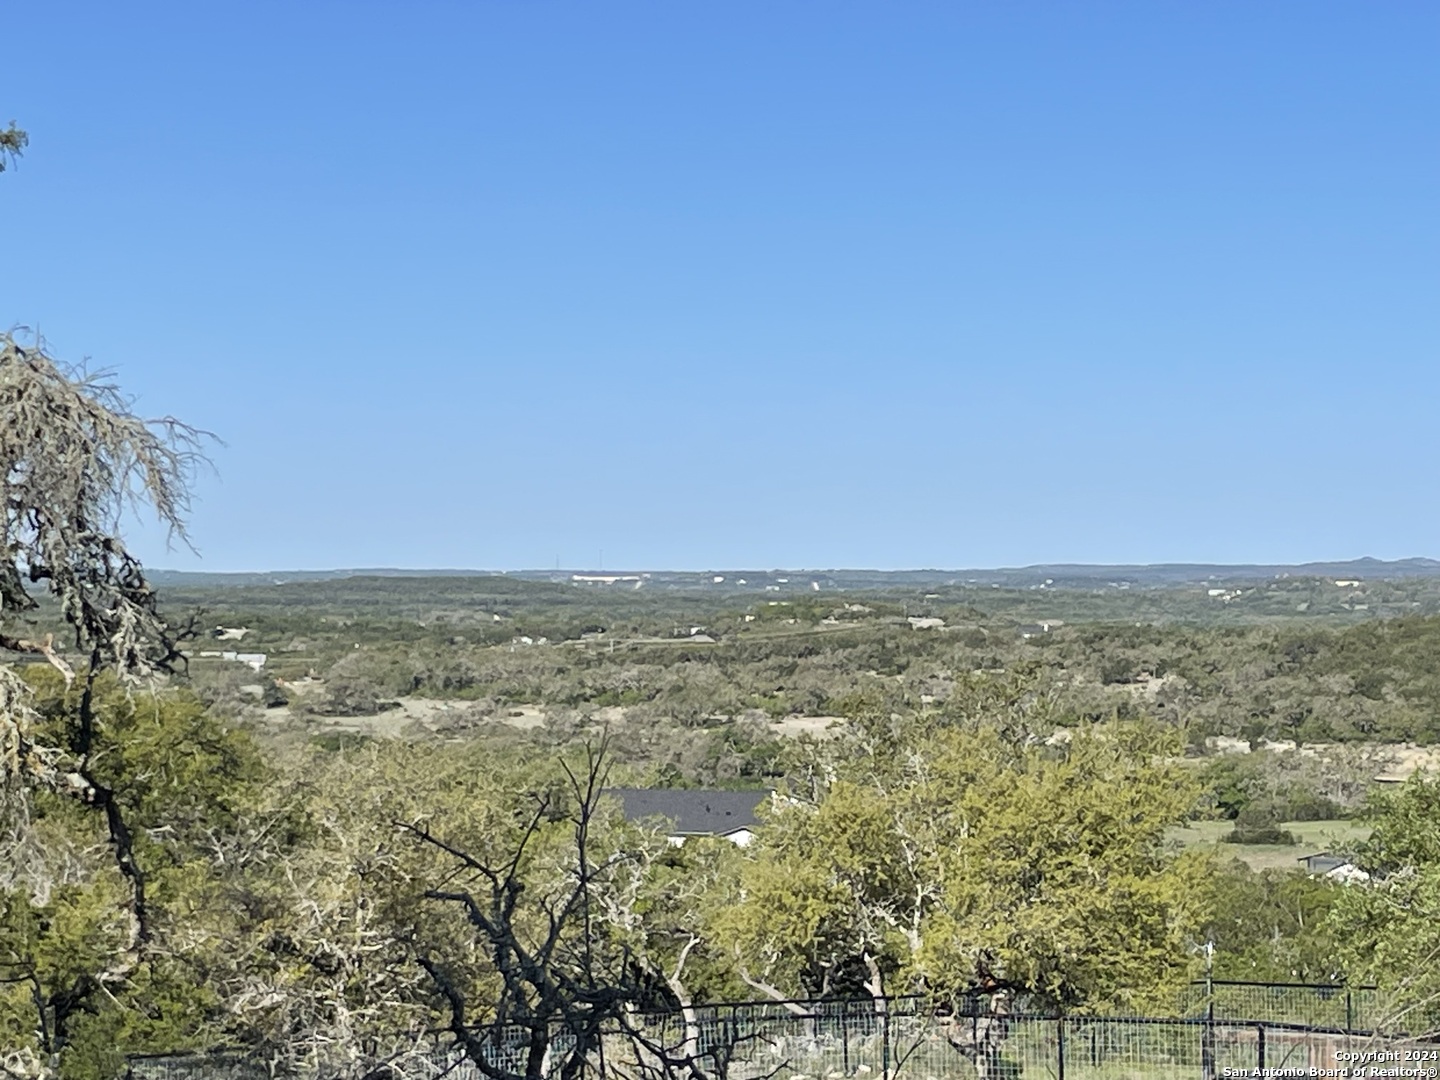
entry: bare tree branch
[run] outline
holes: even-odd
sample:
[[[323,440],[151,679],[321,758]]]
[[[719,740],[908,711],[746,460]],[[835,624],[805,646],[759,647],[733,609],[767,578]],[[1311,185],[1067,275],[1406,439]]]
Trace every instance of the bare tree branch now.
[[[0,172],[4,171],[8,166],[12,166],[21,155],[28,144],[28,134],[23,130],[18,128],[12,119],[7,129],[0,130]]]
[[[576,1080],[603,1057],[607,1037],[628,1045],[640,1076],[691,1079],[718,1073],[702,1069],[698,1042],[689,1026],[679,1046],[667,1046],[645,1030],[642,1012],[655,993],[656,977],[596,908],[600,897],[628,890],[631,878],[642,871],[648,857],[595,832],[609,765],[603,740],[576,765],[563,765],[571,808],[569,844],[561,844],[551,826],[554,800],[540,796],[503,857],[483,860],[418,824],[396,823],[418,840],[443,852],[476,878],[477,892],[453,886],[427,890],[427,899],[462,908],[498,979],[498,988],[487,996],[481,1017],[449,964],[430,954],[417,958],[447,1008],[450,1032],[457,1046],[487,1080]],[[696,940],[683,947],[672,977],[677,982]]]

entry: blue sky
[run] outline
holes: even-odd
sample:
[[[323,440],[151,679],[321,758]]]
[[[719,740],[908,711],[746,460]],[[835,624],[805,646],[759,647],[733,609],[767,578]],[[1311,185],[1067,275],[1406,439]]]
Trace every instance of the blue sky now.
[[[223,437],[192,514],[197,559],[138,522],[132,544],[152,566],[221,570],[348,566],[565,567],[969,567],[1039,562],[1270,561],[1440,554],[1434,425],[1440,401],[1440,5],[1343,3],[374,3],[9,4],[0,115],[30,130],[31,147],[17,170],[0,175],[0,321],[40,327],[58,355],[112,369],[145,415],[175,414]]]

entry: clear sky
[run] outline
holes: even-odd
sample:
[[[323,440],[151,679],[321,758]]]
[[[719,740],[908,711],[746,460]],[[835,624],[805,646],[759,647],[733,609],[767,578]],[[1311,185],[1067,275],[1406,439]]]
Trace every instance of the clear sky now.
[[[377,566],[438,567],[969,567],[1039,562],[1268,561],[1440,554],[1436,427],[1440,393],[1440,4],[1421,2],[630,2],[136,3],[6,4],[0,116],[30,130],[31,150],[0,182],[0,321],[39,326],[58,355],[112,369],[146,415],[174,414],[222,436],[192,518],[199,560],[138,525],[132,543],[151,566],[220,570]]]

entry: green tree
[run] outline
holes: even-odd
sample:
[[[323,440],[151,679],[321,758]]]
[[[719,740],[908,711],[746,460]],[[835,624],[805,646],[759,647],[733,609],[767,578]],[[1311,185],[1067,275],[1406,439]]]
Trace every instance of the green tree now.
[[[1370,838],[1358,848],[1357,863],[1372,876],[1369,885],[1345,888],[1337,900],[1330,925],[1343,946],[1343,959],[1352,982],[1374,982],[1386,997],[1385,1024],[1417,1034],[1440,1033],[1440,780],[1417,773],[1396,792],[1377,794],[1362,816],[1374,826]]]
[[[40,789],[22,802],[12,789],[2,817],[12,858],[0,873],[0,976],[13,990],[0,999],[0,1026],[10,1047],[21,1047],[66,1077],[104,1077],[123,1069],[123,1051],[183,1049],[204,1038],[215,993],[202,974],[228,945],[223,928],[208,924],[227,908],[214,857],[215,845],[243,820],[264,776],[257,751],[246,734],[228,729],[186,693],[134,691],[108,675],[86,686],[68,685],[52,669],[31,669],[37,740],[59,744],[77,724],[82,699],[87,696],[95,718],[93,780],[114,793],[114,811],[129,831],[129,855],[145,872],[145,937],[139,935],[132,880],[111,854],[110,824],[65,792]]]
[[[461,913],[471,937],[458,948],[419,944],[415,955],[444,1004],[449,1031],[468,1059],[486,1080],[575,1080],[600,1059],[603,1039],[621,1035],[631,1060],[608,1059],[611,1068],[657,1078],[704,1075],[702,1062],[713,1068],[734,1046],[701,1045],[684,978],[689,955],[699,943],[700,893],[664,873],[654,875],[666,839],[624,824],[617,803],[602,796],[608,768],[603,745],[575,763],[565,761],[550,785],[512,802],[509,823],[487,837],[483,847],[461,841],[448,823],[409,822],[403,828],[448,864],[423,893],[426,914]],[[646,1025],[644,1011],[678,1003],[688,1019],[678,1040]],[[478,983],[469,957],[484,958]]]
[[[126,728],[122,711],[101,705],[118,677],[142,700],[144,684],[174,669],[187,628],[169,625],[138,560],[126,550],[117,526],[125,513],[145,505],[182,540],[191,471],[197,460],[201,434],[169,418],[150,423],[136,416],[114,385],[57,363],[39,339],[29,343],[0,333],[0,471],[6,490],[0,558],[0,648],[44,658],[64,679],[62,723],[38,706],[31,686],[9,667],[0,668],[0,804],[19,872],[6,883],[7,935],[18,942],[15,964],[36,963],[68,986],[42,983],[34,1033],[47,1070],[70,1055],[85,1017],[109,1013],[105,1002],[128,977],[141,978],[157,929],[154,916],[159,885],[145,859],[157,852],[136,820],[146,814],[144,792],[125,788],[147,774],[128,767],[122,731],[141,740],[144,726]],[[44,909],[53,895],[74,912],[90,911],[108,952],[107,962],[45,968],[44,951],[29,950],[26,910]],[[67,643],[34,629],[35,591],[48,593],[69,631]],[[73,838],[99,828],[86,851],[108,849],[110,866],[104,871],[89,859],[67,859],[66,851],[78,850]],[[57,831],[60,811],[39,812],[58,797],[83,819]],[[11,127],[4,145],[12,155],[24,146],[23,135]],[[36,967],[23,975],[34,987]]]
[[[1169,736],[1144,724],[1115,722],[1072,729],[1067,740],[1045,743],[985,726],[891,729],[885,755],[862,755],[848,739],[833,745],[813,775],[830,777],[814,799],[780,808],[741,870],[741,901],[727,912],[726,932],[746,980],[780,997],[863,987],[875,996],[916,988],[945,998],[977,991],[1008,991],[1074,1009],[1147,1008],[1168,1000],[1194,966],[1185,948],[1204,919],[1204,859],[1166,856],[1164,832],[1191,812],[1198,792],[1184,771],[1171,763],[1179,751]]]
[[[1215,944],[1214,973],[1216,978],[1241,981],[1331,983],[1341,979],[1340,946],[1328,917],[1342,889],[1338,884],[1290,870],[1253,871],[1242,861],[1234,860],[1217,868],[1210,884],[1212,915],[1201,935]]]

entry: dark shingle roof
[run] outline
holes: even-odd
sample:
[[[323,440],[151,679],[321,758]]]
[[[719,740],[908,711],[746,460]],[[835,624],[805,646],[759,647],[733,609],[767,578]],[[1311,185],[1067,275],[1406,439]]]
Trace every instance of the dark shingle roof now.
[[[1312,873],[1326,873],[1347,864],[1349,860],[1326,851],[1300,857],[1297,861],[1304,862],[1307,872]]]
[[[672,822],[674,834],[682,835],[725,835],[744,828],[751,828],[759,823],[754,811],[770,796],[769,790],[663,789],[613,788],[605,792],[620,799],[625,818],[631,822],[659,817]]]

